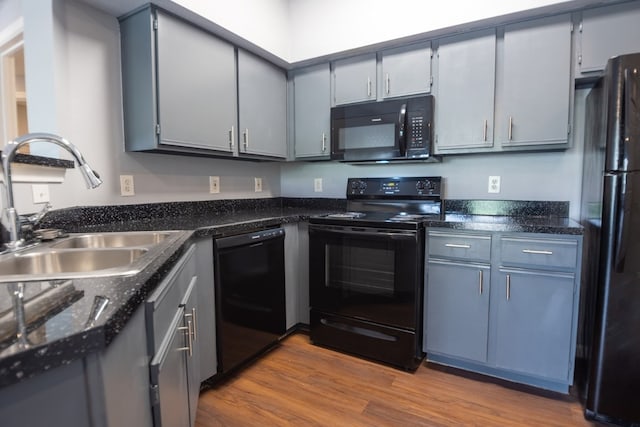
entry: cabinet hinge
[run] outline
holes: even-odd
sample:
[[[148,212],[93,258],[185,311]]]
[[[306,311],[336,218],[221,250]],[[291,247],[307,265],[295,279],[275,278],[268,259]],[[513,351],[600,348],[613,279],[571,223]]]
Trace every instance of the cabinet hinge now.
[[[158,29],[158,22],[157,18],[153,20],[153,29],[156,30]]]
[[[158,385],[151,385],[150,388],[150,396],[151,406],[154,406],[159,405],[160,401],[159,390]]]
[[[432,87],[433,83],[433,76],[430,76],[430,84]]]
[[[579,25],[578,29],[581,34],[583,30],[583,24],[582,20],[579,24]]]
[[[155,127],[155,131],[157,135],[160,135],[161,127],[160,129],[160,124],[156,124]]]
[[[578,64],[581,65],[582,61],[582,56],[580,53],[578,56]]]
[[[571,123],[568,123],[568,128],[566,129],[568,129],[567,133],[568,135],[572,133],[571,132],[572,128]]]
[[[572,22],[570,25],[570,32],[573,33],[574,31],[574,25]]]

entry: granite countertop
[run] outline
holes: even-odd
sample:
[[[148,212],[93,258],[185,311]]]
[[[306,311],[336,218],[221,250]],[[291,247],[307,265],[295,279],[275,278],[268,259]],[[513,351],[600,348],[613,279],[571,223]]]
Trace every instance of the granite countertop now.
[[[109,278],[76,279],[57,282],[26,282],[24,290],[26,298],[46,306],[46,315],[34,320],[28,334],[28,347],[16,342],[11,298],[14,284],[0,284],[0,383],[0,387],[19,382],[60,365],[68,364],[90,353],[103,350],[126,324],[134,312],[160,282],[185,251],[193,238],[220,237],[305,220],[312,216],[345,210],[346,202],[342,199],[297,199],[275,198],[271,199],[230,200],[196,202],[182,202],[101,207],[83,207],[57,210],[47,215],[40,226],[61,228],[69,232],[129,231],[152,230],[185,230],[184,235],[156,257],[149,267],[134,276]],[[583,230],[579,224],[567,218],[568,204],[540,206],[523,204],[514,210],[497,209],[492,205],[491,215],[479,208],[478,201],[446,201],[447,214],[440,220],[427,222],[427,226],[471,230],[581,234]],[[108,304],[96,321],[90,320],[93,305],[108,298]]]

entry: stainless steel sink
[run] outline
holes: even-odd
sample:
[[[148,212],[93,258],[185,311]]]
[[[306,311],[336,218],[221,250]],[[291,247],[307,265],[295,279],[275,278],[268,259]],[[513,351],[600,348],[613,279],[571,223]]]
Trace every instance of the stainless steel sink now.
[[[132,247],[156,245],[164,241],[173,232],[128,232],[124,233],[102,233],[75,235],[60,241],[52,244],[51,247],[58,248],[111,248]]]
[[[3,275],[44,275],[64,273],[84,273],[129,266],[149,251],[145,248],[122,248],[120,249],[107,249],[76,251],[58,251],[54,250],[43,252],[27,253],[14,256],[0,262],[0,269]]]
[[[184,231],[151,231],[143,232],[93,233],[72,234],[67,237],[50,242],[41,243],[32,248],[17,252],[0,255],[0,283],[59,279],[122,276],[135,274],[143,270],[161,253],[179,239],[186,235]]]

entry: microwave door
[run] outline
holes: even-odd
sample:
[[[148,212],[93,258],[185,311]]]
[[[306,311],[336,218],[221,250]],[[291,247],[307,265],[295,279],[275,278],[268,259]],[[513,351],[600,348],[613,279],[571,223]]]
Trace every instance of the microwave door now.
[[[407,104],[402,104],[399,114],[398,121],[398,127],[397,125],[398,132],[398,136],[397,138],[398,142],[398,146],[400,154],[400,157],[406,157],[407,148],[406,145],[406,134],[407,130],[406,119]]]

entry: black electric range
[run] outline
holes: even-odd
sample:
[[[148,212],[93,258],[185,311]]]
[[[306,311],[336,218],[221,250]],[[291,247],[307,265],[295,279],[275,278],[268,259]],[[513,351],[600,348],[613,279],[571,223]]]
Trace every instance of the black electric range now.
[[[414,370],[423,358],[422,345],[422,325],[425,239],[424,218],[440,217],[442,209],[440,177],[393,178],[349,178],[347,185],[347,212],[310,218],[309,234],[310,338],[313,343],[378,361],[408,370]]]

